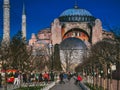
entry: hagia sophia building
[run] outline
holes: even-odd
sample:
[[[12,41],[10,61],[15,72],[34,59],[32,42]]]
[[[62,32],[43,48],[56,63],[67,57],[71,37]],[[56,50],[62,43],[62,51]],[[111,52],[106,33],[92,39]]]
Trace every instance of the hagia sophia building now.
[[[91,46],[92,45],[101,40],[104,38],[109,38],[113,39],[114,37],[113,33],[112,32],[108,32],[103,29],[101,20],[93,16],[90,12],[85,9],[79,8],[78,5],[73,6],[75,7],[66,10],[62,12],[61,12],[60,16],[57,17],[59,18],[55,18],[51,24],[49,28],[44,28],[46,29],[41,30],[36,34],[32,33],[31,37],[28,43],[28,45],[33,47],[34,51],[41,47],[48,45],[50,45],[50,47],[52,47],[57,44],[59,44],[60,48],[60,57],[61,61],[65,66],[63,67],[66,67],[65,62],[66,57],[65,59],[66,50],[71,51],[73,52],[73,56],[71,57],[71,61],[73,66],[71,67],[74,67],[78,65],[78,63],[81,63],[84,54],[84,52],[85,54],[87,49],[88,51]],[[22,29],[24,37],[26,36],[26,21],[25,23],[26,18],[25,14],[23,11]],[[6,1],[10,1],[8,0],[3,0]],[[5,36],[7,35],[3,35],[3,37]],[[64,52],[65,50],[65,54]]]
[[[75,57],[79,57],[77,58],[76,58],[76,62],[74,57],[74,60],[75,62],[74,66],[77,62],[77,65],[80,59],[80,52],[83,52],[80,50],[87,50],[85,49],[90,48],[90,46],[103,39],[104,38],[114,38],[114,37],[113,33],[109,32],[107,32],[104,30],[103,29],[101,20],[93,16],[90,12],[85,9],[82,9],[75,5],[74,8],[68,9],[62,12],[58,18],[54,19],[52,23],[50,28],[46,28],[42,30],[41,29],[37,35],[33,34],[32,35],[30,40],[29,41],[29,45],[33,46],[34,47],[39,47],[40,45],[47,44],[53,44],[51,45],[59,44],[60,46],[61,56],[60,54],[62,63],[66,62],[65,61],[63,50],[71,50],[78,51],[79,55],[77,54],[76,56],[74,53],[74,56]],[[84,51],[83,53],[85,53]]]

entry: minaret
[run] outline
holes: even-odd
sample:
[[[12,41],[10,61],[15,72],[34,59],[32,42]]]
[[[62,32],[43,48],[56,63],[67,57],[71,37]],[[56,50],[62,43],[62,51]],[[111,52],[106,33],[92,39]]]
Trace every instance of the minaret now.
[[[25,6],[23,4],[23,8],[22,19],[22,36],[26,41],[26,17],[25,10]]]
[[[5,43],[9,43],[10,41],[10,7],[9,0],[4,0],[3,9],[3,19],[4,17],[3,22],[3,42]]]

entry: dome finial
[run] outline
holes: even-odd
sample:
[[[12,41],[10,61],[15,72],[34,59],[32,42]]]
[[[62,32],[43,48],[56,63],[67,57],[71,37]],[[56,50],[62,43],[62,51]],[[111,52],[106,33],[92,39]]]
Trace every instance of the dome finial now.
[[[76,9],[80,8],[78,6],[78,0],[75,0],[75,3],[74,8]]]

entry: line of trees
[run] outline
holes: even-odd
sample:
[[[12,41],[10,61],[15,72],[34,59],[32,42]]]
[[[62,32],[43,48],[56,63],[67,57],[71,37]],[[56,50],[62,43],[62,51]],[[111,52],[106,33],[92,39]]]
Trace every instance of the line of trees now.
[[[23,37],[22,39],[22,34],[23,33],[19,32],[17,34],[13,36],[13,37],[10,41],[9,43],[3,42],[1,38],[0,53],[0,61],[2,64],[2,68],[3,70],[10,69],[16,69],[22,71],[22,72],[27,71],[32,71],[34,70],[39,71],[37,70],[41,71],[45,70],[46,66],[50,71],[52,67],[52,70],[58,71],[61,71],[62,70],[61,66],[60,55],[59,45],[57,43],[53,48],[52,54],[50,57],[50,53],[49,50],[48,45],[46,45],[43,47],[42,48],[40,47],[36,49],[36,53],[37,54],[33,55],[33,47],[28,46],[26,41]]]
[[[82,64],[78,65],[78,67],[76,67],[76,71],[80,71],[84,73],[84,75],[92,76],[93,77],[93,81],[95,77],[93,76],[96,76],[96,81],[97,79],[97,77],[100,75],[103,79],[104,77],[104,90],[105,90],[105,88],[109,89],[107,88],[109,88],[108,84],[107,87],[106,87],[106,83],[105,79],[106,79],[110,78],[111,80],[111,86],[112,84],[112,66],[115,65],[117,69],[116,72],[117,70],[117,75],[118,75],[116,79],[118,80],[117,87],[118,89],[116,90],[119,90],[119,85],[120,73],[120,69],[119,71],[120,67],[120,38],[115,38],[114,40],[110,39],[103,39],[102,41],[98,42],[91,47],[91,52],[89,53],[89,57],[86,57],[86,58],[83,62]],[[96,84],[97,86],[97,80],[96,83],[94,81],[93,83],[94,86]]]

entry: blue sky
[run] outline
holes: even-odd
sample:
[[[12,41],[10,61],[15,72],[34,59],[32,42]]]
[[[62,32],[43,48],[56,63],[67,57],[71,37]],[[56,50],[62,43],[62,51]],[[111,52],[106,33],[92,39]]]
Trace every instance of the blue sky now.
[[[45,28],[50,27],[51,23],[54,19],[59,17],[59,16],[63,11],[67,9],[72,8],[74,7],[75,1],[77,1],[79,7],[87,10],[95,17],[101,19],[102,22],[104,27],[109,26],[111,27],[116,26],[120,26],[120,0],[14,0],[10,0],[11,9],[10,14],[11,19],[10,23],[11,27],[10,31],[11,37],[15,34],[20,30],[21,30],[21,18],[23,3],[24,2],[26,10],[27,20],[27,39],[29,39],[30,38],[32,33],[36,33],[40,31],[40,30]],[[2,6],[3,4],[3,0],[0,0],[0,36],[2,36],[3,28],[3,10]]]

